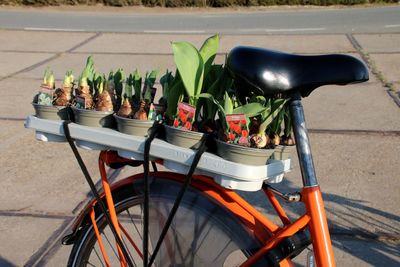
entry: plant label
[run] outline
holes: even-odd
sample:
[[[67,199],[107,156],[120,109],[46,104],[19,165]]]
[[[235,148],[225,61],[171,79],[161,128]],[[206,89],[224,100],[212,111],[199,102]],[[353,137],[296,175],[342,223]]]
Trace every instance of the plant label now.
[[[185,130],[191,130],[194,119],[196,108],[186,103],[184,103],[180,102],[179,104],[178,102],[178,112],[173,124],[173,127],[177,128],[181,128]]]
[[[40,88],[39,92],[46,94],[52,99],[53,99],[54,91],[56,91],[52,88],[50,88],[46,86],[40,86]]]
[[[226,132],[228,143],[243,145],[247,146],[249,143],[249,130],[247,126],[246,117],[244,114],[234,114],[230,115],[226,115],[226,121],[229,127],[227,133]]]
[[[86,109],[86,101],[84,97],[80,96],[76,96],[75,99],[76,104],[74,105],[79,109]]]

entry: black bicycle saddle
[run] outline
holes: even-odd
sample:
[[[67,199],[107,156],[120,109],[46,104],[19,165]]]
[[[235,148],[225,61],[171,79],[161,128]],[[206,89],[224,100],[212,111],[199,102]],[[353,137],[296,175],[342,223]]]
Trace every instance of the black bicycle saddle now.
[[[315,89],[320,86],[329,84],[342,85],[367,81],[369,77],[367,68],[363,62],[351,56],[335,54],[321,55],[298,55],[285,53],[261,48],[240,46],[235,48],[229,53],[226,66],[233,77],[235,81],[236,88],[240,97],[250,96],[253,94],[266,96],[298,90],[303,97],[307,96]]]

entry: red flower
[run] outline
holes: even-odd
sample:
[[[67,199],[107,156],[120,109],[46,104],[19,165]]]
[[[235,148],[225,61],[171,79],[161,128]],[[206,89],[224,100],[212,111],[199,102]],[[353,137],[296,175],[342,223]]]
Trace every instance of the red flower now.
[[[235,140],[235,135],[233,133],[229,133],[228,135],[228,139],[232,141]]]
[[[187,119],[185,115],[180,118],[182,122],[182,123],[186,123],[187,121]]]
[[[234,122],[229,122],[229,129],[234,130],[235,124]]]
[[[173,125],[176,129],[179,125],[179,121],[176,119],[175,118]]]
[[[241,133],[242,137],[248,137],[248,131],[246,130],[242,130]]]
[[[234,131],[238,134],[242,133],[241,132],[241,127],[237,124],[235,124],[234,129]]]
[[[189,121],[185,123],[184,127],[189,130],[191,130],[192,125],[191,124]]]
[[[239,122],[244,125],[246,124],[246,120],[244,119],[243,119]]]

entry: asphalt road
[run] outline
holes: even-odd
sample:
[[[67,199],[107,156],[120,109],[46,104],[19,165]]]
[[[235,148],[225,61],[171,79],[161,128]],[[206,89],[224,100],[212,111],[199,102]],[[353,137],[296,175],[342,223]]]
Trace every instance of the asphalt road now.
[[[150,13],[142,14],[138,11],[116,13],[104,12],[76,12],[72,11],[62,12],[49,12],[45,10],[20,10],[4,9],[0,10],[0,29],[48,30],[71,31],[118,32],[149,33],[213,33],[217,32],[223,34],[276,34],[289,33],[294,34],[317,33],[391,33],[400,31],[400,6],[390,6],[391,7],[355,8],[301,9],[256,11],[248,12],[220,12],[204,13],[197,12],[161,13]]]

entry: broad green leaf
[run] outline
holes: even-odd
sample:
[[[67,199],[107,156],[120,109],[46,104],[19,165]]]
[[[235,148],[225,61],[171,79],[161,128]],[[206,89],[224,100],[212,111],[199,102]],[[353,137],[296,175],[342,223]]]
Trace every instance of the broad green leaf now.
[[[261,114],[265,109],[265,108],[262,104],[258,103],[249,103],[238,107],[233,110],[233,114],[244,114],[248,117],[253,117]]]
[[[210,93],[210,89],[209,89],[220,77],[224,70],[222,65],[211,65],[207,75],[204,76],[203,89],[202,93],[203,92],[207,92]]]
[[[285,136],[290,136],[290,135],[292,132],[292,121],[288,107],[289,106],[285,106],[284,119],[284,132]]]
[[[276,99],[278,100],[274,100],[271,106],[271,110],[268,115],[264,118],[262,123],[261,124],[259,129],[260,132],[264,132],[267,128],[281,112],[284,106],[287,101],[286,99]],[[280,122],[275,122],[280,125],[282,121],[279,123]],[[275,132],[274,129],[273,132]]]
[[[201,93],[196,96],[196,98],[202,98],[207,99],[214,103],[218,108],[219,110],[225,114],[225,110],[220,104],[211,94],[207,93]]]
[[[232,114],[234,111],[233,106],[233,102],[231,98],[229,96],[227,92],[225,92],[224,106],[225,114]]]
[[[206,40],[205,41],[199,51],[204,63],[204,71],[205,75],[207,75],[209,71],[216,54],[219,47],[219,35],[217,34],[215,35],[210,37]]]
[[[167,108],[166,112],[169,119],[173,119],[177,112],[177,109],[178,103],[182,96],[184,91],[184,86],[182,80],[178,79],[180,80],[178,80],[172,84],[168,91],[168,95]]]
[[[172,47],[174,55],[174,60],[182,80],[187,93],[190,99],[192,99],[201,91],[203,80],[204,70],[204,66],[202,58],[196,48],[191,44],[187,42],[173,42]]]
[[[265,105],[267,101],[265,97],[263,96],[259,96],[253,95],[250,100],[250,102],[254,102],[259,103],[263,105]]]

